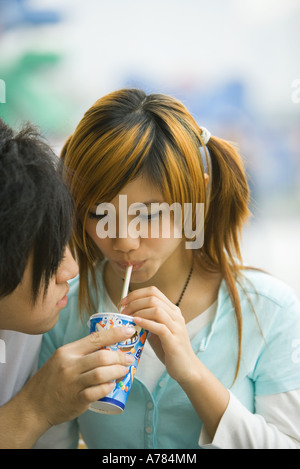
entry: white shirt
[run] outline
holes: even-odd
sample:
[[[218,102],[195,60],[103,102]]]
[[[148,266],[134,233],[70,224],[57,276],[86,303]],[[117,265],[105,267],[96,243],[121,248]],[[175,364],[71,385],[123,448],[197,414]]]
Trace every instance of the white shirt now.
[[[0,407],[11,399],[22,389],[24,385],[33,375],[37,371],[38,359],[41,343],[42,335],[30,335],[19,332],[7,330],[0,330],[1,349],[5,352],[0,361]]]
[[[256,410],[255,415],[248,411],[231,392],[229,404],[219,424],[213,440],[209,436],[203,425],[198,444],[203,448],[236,449],[295,449],[300,448],[300,390],[270,395],[256,396],[255,402]],[[141,359],[145,365],[137,368],[136,376],[145,383],[149,390],[153,391],[159,378],[166,368],[157,357],[148,342],[146,342]],[[189,334],[190,340],[213,319],[217,309],[217,301],[205,311],[186,325]],[[295,414],[295,408],[299,408],[299,414]]]

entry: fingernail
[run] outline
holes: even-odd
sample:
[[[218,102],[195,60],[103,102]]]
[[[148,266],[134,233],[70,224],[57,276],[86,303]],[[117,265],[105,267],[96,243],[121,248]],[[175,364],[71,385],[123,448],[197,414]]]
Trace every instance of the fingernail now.
[[[129,327],[124,327],[123,329],[126,335],[128,335],[130,337],[135,334],[136,331],[134,327],[128,326]]]
[[[117,307],[118,311],[122,314],[123,312],[126,308],[128,304],[127,303],[123,303],[120,301],[117,305]]]
[[[134,360],[134,356],[130,354],[125,354],[125,361],[127,365],[133,364],[135,359]]]

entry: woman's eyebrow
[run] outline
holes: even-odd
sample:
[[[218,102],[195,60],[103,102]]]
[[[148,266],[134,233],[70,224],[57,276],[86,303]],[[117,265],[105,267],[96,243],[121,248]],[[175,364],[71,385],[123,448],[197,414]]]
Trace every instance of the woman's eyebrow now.
[[[147,207],[151,205],[152,204],[156,203],[160,204],[165,203],[165,201],[161,199],[155,199],[151,200],[142,202],[134,202],[134,205],[138,208],[139,204],[142,208],[142,206],[147,206]],[[94,207],[96,207],[104,202],[98,202],[100,203],[96,203],[95,202]]]
[[[159,200],[155,199],[156,200],[152,200],[143,202],[136,202],[135,205],[137,208],[139,205],[143,206],[143,205],[147,206],[151,206],[149,205],[156,203],[160,204],[165,202],[163,200]]]

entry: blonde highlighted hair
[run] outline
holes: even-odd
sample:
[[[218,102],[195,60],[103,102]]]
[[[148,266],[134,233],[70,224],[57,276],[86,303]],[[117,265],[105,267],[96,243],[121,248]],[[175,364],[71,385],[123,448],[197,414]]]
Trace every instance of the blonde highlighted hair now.
[[[204,145],[201,135],[201,129],[182,103],[173,97],[160,94],[146,95],[143,91],[135,89],[123,89],[109,94],[96,101],[94,105],[84,114],[73,135],[69,137],[62,151],[62,171],[73,195],[77,212],[77,221],[71,244],[72,249],[80,267],[79,306],[81,311],[86,310],[91,314],[96,310],[89,292],[88,279],[90,274],[96,289],[95,266],[103,256],[85,230],[87,216],[93,204],[111,201],[127,183],[142,174],[148,177],[162,192],[166,201],[170,204],[174,202],[195,204],[205,202],[204,244],[200,249],[193,251],[194,260],[210,271],[220,272],[226,283],[236,313],[238,333],[239,350],[237,372],[239,367],[242,336],[242,313],[236,283],[243,268],[239,244],[239,237],[242,226],[249,216],[249,190],[241,157],[232,144],[214,136]],[[203,162],[199,147],[203,147],[206,157],[206,164],[209,169],[210,186],[209,197],[207,197]]]

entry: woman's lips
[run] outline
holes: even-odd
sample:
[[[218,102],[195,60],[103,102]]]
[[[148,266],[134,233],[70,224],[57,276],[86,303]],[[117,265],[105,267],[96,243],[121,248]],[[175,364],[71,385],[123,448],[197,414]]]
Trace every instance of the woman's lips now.
[[[139,270],[145,263],[145,261],[140,261],[142,262],[128,262],[126,263],[116,262],[117,266],[122,270],[126,270],[126,268],[130,265],[132,265],[133,269],[133,271]]]

